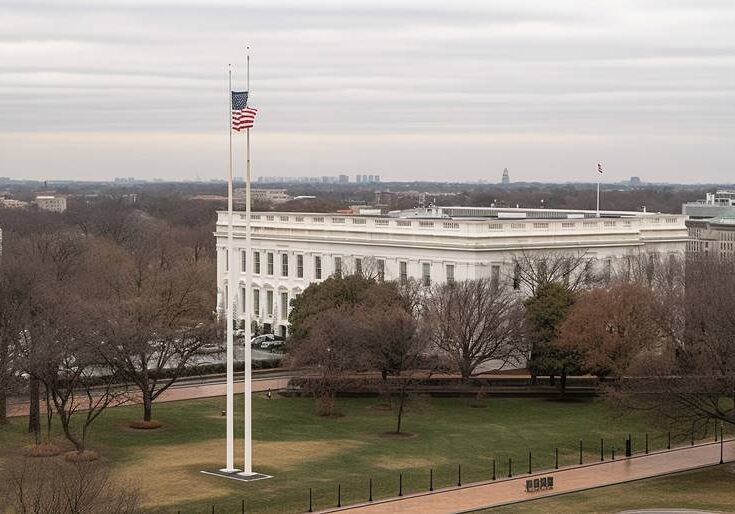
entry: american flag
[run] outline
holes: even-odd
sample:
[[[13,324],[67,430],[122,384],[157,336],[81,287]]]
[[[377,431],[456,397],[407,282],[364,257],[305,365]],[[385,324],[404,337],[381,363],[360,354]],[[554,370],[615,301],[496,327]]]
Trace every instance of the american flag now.
[[[232,130],[238,131],[253,127],[255,117],[258,110],[247,106],[248,95],[248,91],[240,92],[232,91],[231,117],[232,123]]]
[[[598,163],[598,172],[599,174],[603,174],[603,170],[601,164],[602,163]]]

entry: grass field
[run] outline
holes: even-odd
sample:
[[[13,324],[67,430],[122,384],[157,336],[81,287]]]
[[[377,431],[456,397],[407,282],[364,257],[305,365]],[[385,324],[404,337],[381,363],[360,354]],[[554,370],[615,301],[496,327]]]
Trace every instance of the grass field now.
[[[154,512],[210,512],[214,503],[218,512],[238,511],[243,498],[249,512],[296,512],[306,510],[309,488],[313,488],[315,509],[335,506],[337,485],[341,483],[343,504],[367,500],[369,476],[373,479],[375,498],[397,495],[400,471],[403,475],[404,494],[428,489],[429,469],[434,469],[434,487],[457,485],[457,465],[462,464],[462,483],[490,479],[493,459],[497,460],[497,476],[508,476],[508,457],[513,459],[515,473],[528,472],[528,450],[533,452],[534,470],[553,467],[555,446],[560,448],[560,466],[577,463],[579,439],[585,440],[585,461],[599,460],[600,437],[606,440],[606,453],[614,443],[620,452],[627,432],[633,433],[636,448],[642,448],[647,424],[643,416],[616,412],[599,400],[565,403],[535,399],[485,399],[481,409],[475,399],[422,399],[414,403],[404,419],[404,428],[414,436],[402,438],[384,436],[394,425],[393,413],[375,408],[377,399],[339,399],[342,417],[326,419],[315,416],[312,399],[275,397],[271,401],[259,396],[254,401],[254,470],[273,475],[273,479],[248,484],[200,474],[200,470],[221,468],[224,462],[224,397],[158,404],[154,408],[154,417],[164,423],[164,428],[153,431],[137,431],[127,428],[127,421],[140,417],[140,407],[122,407],[108,410],[94,425],[89,446],[97,450],[115,469],[118,475],[141,485],[147,510]],[[28,440],[24,430],[26,419],[17,419],[8,427],[0,429],[0,457],[9,461]],[[662,448],[666,443],[666,434],[650,432],[650,448]],[[242,416],[237,417],[237,427],[241,430]],[[242,459],[239,446],[235,457]],[[238,413],[243,404],[238,397]]]
[[[681,473],[664,477],[648,479],[615,486],[604,487],[588,491],[479,511],[485,514],[546,514],[550,512],[570,512],[582,514],[612,513],[635,509],[674,508],[703,509],[719,512],[735,512],[735,493],[732,488],[735,477],[735,467],[732,463],[707,469]]]

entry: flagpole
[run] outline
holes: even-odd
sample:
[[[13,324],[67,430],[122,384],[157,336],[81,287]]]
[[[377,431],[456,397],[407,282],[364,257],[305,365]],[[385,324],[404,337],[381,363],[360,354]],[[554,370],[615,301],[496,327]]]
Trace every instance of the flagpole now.
[[[244,303],[246,308],[244,317],[246,338],[245,351],[244,374],[244,458],[243,474],[252,476],[252,350],[250,342],[252,337],[251,330],[251,316],[252,292],[251,265],[247,265],[246,282],[245,286],[247,299]],[[251,246],[251,165],[250,142],[250,128],[246,128],[246,171],[245,184],[246,192],[245,247],[249,261],[252,255]],[[249,45],[246,49],[246,88],[250,98],[250,56]]]
[[[598,177],[597,181],[596,210],[596,217],[600,218],[600,176],[602,173],[602,168],[600,163],[598,163]]]
[[[230,107],[228,117],[229,151],[228,198],[227,264],[226,308],[227,312],[226,321],[227,325],[226,330],[226,467],[222,471],[230,473],[237,471],[234,467],[234,337],[233,329],[234,313],[235,269],[233,227],[233,168],[231,114],[232,110],[232,76],[231,65],[228,65],[228,83],[229,87],[228,94]]]

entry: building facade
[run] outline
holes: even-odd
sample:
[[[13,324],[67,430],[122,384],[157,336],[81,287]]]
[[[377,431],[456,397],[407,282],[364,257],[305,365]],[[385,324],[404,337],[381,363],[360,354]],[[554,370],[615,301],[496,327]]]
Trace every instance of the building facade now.
[[[467,207],[417,209],[384,215],[353,215],[281,212],[253,213],[252,218],[252,252],[248,256],[244,250],[245,213],[235,212],[233,221],[238,283],[235,316],[241,316],[247,294],[244,288],[247,269],[251,266],[253,289],[250,303],[253,317],[266,331],[286,335],[290,300],[297,296],[311,283],[321,281],[336,273],[368,272],[386,280],[415,278],[427,286],[439,282],[487,277],[499,280],[512,280],[516,259],[521,252],[555,252],[582,253],[597,265],[610,267],[617,260],[638,252],[682,253],[686,250],[688,237],[684,215],[620,212],[603,212],[599,219],[593,211],[574,211],[543,209],[502,209]],[[227,212],[219,212],[216,233],[217,245],[218,309],[226,309],[227,288]]]
[[[731,259],[735,258],[735,212],[728,214],[724,214],[718,217],[709,219],[695,219],[687,221],[690,238],[687,249],[690,253],[694,254],[707,255],[724,259]]]
[[[67,202],[66,198],[62,196],[57,196],[44,195],[35,197],[35,202],[39,209],[53,212],[62,213],[66,210],[67,206]]]

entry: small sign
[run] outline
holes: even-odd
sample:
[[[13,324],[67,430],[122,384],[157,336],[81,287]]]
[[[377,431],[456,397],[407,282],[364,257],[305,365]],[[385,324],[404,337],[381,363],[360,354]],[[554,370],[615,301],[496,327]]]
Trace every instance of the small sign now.
[[[532,479],[526,480],[526,492],[536,492],[549,489],[553,489],[554,485],[554,476],[548,476]]]

